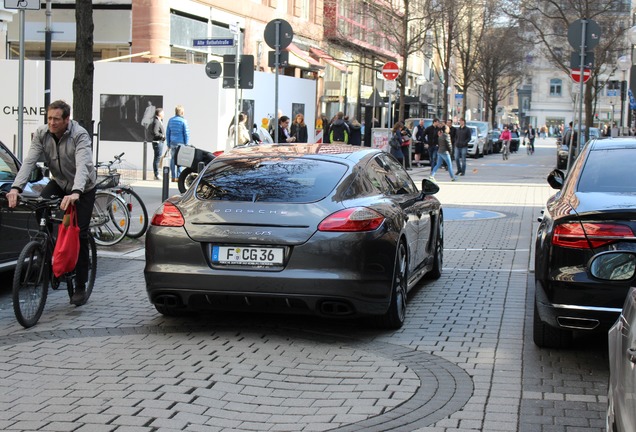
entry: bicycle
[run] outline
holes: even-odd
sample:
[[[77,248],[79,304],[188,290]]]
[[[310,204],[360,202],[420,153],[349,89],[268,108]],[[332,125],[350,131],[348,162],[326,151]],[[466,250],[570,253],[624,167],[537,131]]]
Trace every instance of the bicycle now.
[[[89,232],[97,244],[104,246],[111,246],[120,242],[126,235],[128,231],[130,223],[130,216],[125,202],[120,196],[108,190],[99,190],[117,186],[119,182],[119,174],[111,174],[103,176],[98,175],[94,205],[89,227]]]
[[[531,141],[529,140],[525,142],[527,153],[527,155],[533,155],[534,151],[534,147]]]
[[[503,159],[504,160],[508,160],[509,156],[509,141],[502,141],[502,146],[501,151]]]
[[[147,209],[141,198],[133,189],[130,185],[125,185],[120,183],[120,177],[117,169],[112,167],[115,164],[120,164],[122,161],[122,157],[125,153],[119,155],[115,155],[113,160],[105,163],[99,161],[96,166],[107,170],[107,174],[103,178],[110,178],[111,181],[105,182],[102,188],[110,191],[121,197],[125,204],[129,214],[129,227],[126,236],[132,238],[139,238],[144,235],[148,228],[149,223]]]
[[[61,198],[29,198],[21,197],[20,202],[29,209],[36,220],[39,218],[38,230],[32,235],[28,227],[31,240],[23,248],[18,258],[13,278],[12,295],[14,313],[18,322],[25,328],[29,328],[35,325],[41,317],[47,299],[49,282],[53,289],[57,289],[62,281],[66,281],[69,300],[73,296],[75,284],[75,272],[68,273],[59,278],[53,276],[51,259],[54,251],[56,238],[52,225],[61,223],[63,215],[57,215]],[[97,259],[96,245],[93,239],[89,235],[89,267],[88,278],[85,289],[85,302],[90,297],[96,277]]]

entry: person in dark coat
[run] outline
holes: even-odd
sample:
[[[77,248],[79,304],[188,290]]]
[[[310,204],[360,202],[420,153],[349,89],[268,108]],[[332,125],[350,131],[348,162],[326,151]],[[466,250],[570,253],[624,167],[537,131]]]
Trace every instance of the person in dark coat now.
[[[296,138],[295,142],[302,143],[308,143],[308,132],[307,127],[304,121],[304,114],[298,113],[295,117],[294,121],[290,128],[290,132],[292,136]]]
[[[350,133],[349,144],[354,145],[360,146],[362,143],[362,125],[354,118],[351,122],[350,129]]]

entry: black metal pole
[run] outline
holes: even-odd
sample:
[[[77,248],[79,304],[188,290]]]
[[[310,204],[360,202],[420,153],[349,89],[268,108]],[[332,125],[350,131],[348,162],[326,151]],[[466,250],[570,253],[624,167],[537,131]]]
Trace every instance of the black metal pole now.
[[[46,110],[51,102],[51,69],[52,47],[52,34],[53,32],[51,26],[51,1],[48,0],[46,4],[46,17],[45,40],[45,66],[44,89],[44,105],[45,109],[44,114],[44,122],[47,123],[47,114]]]
[[[167,200],[169,193],[170,171],[170,167],[166,166],[164,167],[163,168],[163,172],[162,193],[162,202],[166,200]]]

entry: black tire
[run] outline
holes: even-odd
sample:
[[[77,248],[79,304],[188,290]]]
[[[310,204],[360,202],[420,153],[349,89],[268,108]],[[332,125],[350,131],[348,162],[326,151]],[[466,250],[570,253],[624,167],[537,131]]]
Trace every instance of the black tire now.
[[[86,284],[86,288],[85,301],[87,301],[92,293],[96,277],[97,265],[97,252],[95,240],[91,237],[89,237],[89,258],[88,279]]]
[[[398,244],[394,269],[394,274],[392,282],[392,290],[390,304],[386,313],[381,317],[380,322],[381,327],[387,329],[400,329],[404,323],[406,314],[407,293],[408,269],[407,251],[403,241]]]
[[[533,323],[533,340],[536,346],[543,348],[555,348],[559,349],[568,348],[572,345],[573,337],[573,332],[569,330],[557,329],[541,321],[537,308],[536,299],[535,300]]]
[[[198,176],[197,172],[189,168],[184,168],[179,176],[178,181],[178,188],[180,193],[184,193],[194,182]]]
[[[435,248],[433,258],[433,266],[431,270],[424,276],[425,279],[432,280],[438,279],[441,277],[443,264],[443,237],[444,233],[443,226],[443,215],[440,213],[436,236]]]
[[[28,328],[33,326],[37,323],[43,312],[47,297],[50,271],[49,260],[46,253],[45,247],[38,241],[31,241],[24,247],[19,256],[15,270],[13,281],[12,295],[14,312],[17,320],[23,327]]]
[[[126,203],[130,219],[128,230],[126,236],[132,238],[139,238],[144,235],[148,227],[148,212],[143,202],[138,194],[130,188],[125,188],[121,188],[121,195]]]
[[[111,192],[103,191],[97,191],[94,206],[90,224],[90,232],[96,243],[103,246],[111,246],[121,241],[127,233],[130,222],[130,217],[125,203],[119,196]]]

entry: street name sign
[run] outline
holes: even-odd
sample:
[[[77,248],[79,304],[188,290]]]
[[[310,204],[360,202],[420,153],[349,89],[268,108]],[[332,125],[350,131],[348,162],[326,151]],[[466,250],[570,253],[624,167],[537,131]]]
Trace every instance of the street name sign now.
[[[40,0],[4,0],[4,7],[7,9],[14,9],[35,10],[40,10],[41,6],[40,5]]]
[[[210,39],[193,39],[193,47],[234,47],[234,38],[212,38]]]

